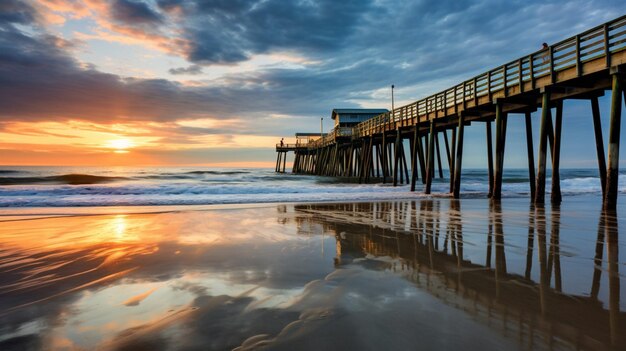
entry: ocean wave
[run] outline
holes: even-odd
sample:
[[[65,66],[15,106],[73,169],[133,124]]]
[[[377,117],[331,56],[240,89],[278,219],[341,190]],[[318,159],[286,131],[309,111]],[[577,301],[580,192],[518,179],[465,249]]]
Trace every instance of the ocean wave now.
[[[194,174],[219,175],[231,175],[248,174],[251,172],[247,171],[188,171],[190,172],[185,172],[185,174]]]
[[[12,170],[4,170],[0,169],[0,174],[13,174],[24,173],[24,171]]]
[[[75,185],[98,184],[129,179],[124,177],[102,176],[83,174],[65,174],[63,175],[32,177],[0,177],[0,185],[10,185],[47,184],[62,184]]]
[[[35,169],[23,171],[30,177],[0,177],[0,207],[40,207],[196,205],[295,202],[366,201],[449,196],[449,179],[433,178],[432,195],[424,195],[422,180],[418,179],[417,192],[411,192],[408,184],[395,187],[388,183],[362,184],[357,184],[354,179],[305,175],[296,175],[288,173],[277,174],[273,170],[225,169],[206,170],[189,168],[167,169],[160,168],[127,170],[128,169],[112,170],[100,168],[86,170],[74,169],[57,170],[58,176],[48,170]],[[596,170],[563,170],[561,174],[561,188],[563,196],[594,195],[601,196],[601,184]],[[487,171],[469,170],[462,173],[461,196],[465,198],[475,197],[486,198],[488,190]],[[508,171],[503,180],[502,193],[503,198],[528,197],[530,189],[526,170]],[[626,175],[619,178],[619,193],[626,192]],[[546,181],[546,192],[550,193],[550,176]]]

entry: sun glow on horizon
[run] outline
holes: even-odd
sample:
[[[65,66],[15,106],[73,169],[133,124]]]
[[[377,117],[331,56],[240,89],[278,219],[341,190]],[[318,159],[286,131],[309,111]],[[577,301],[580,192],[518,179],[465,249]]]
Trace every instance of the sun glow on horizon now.
[[[114,152],[117,153],[129,153],[128,149],[129,149],[135,146],[135,145],[131,140],[127,139],[116,139],[114,140],[109,140],[107,143],[107,147],[110,148],[115,149]]]

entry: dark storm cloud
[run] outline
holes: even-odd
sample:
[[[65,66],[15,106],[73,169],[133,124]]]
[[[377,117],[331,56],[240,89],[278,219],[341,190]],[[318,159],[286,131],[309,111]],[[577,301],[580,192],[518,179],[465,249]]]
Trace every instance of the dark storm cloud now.
[[[163,22],[163,17],[158,13],[149,7],[147,3],[141,1],[125,0],[115,0],[111,5],[110,9],[112,18],[127,25],[132,25],[143,24],[156,25]]]
[[[353,34],[363,15],[372,8],[371,2],[362,0],[342,1],[327,0],[321,1],[253,1],[237,0],[231,1],[218,0],[190,2],[184,6],[189,24],[184,26],[186,30],[186,36],[191,46],[188,52],[188,59],[193,62],[212,63],[231,63],[246,60],[251,54],[266,53],[275,50],[302,50],[315,52],[327,52],[346,45],[349,37]]]
[[[36,17],[36,13],[32,6],[28,4],[18,0],[4,0],[0,2],[0,27],[3,27],[9,24],[28,24],[34,22]]]

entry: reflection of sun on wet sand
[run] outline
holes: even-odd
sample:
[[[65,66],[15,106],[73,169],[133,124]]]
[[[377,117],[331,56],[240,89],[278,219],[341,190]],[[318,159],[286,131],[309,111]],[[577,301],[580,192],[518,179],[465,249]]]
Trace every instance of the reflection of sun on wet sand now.
[[[37,219],[0,222],[0,350],[45,347],[124,349],[280,349],[413,349],[417,344],[429,349],[476,347],[485,349],[546,348],[619,348],[625,314],[619,303],[624,294],[620,289],[618,219],[610,213],[589,210],[583,200],[571,200],[559,210],[529,207],[526,201],[512,199],[498,206],[482,200],[436,200],[335,204],[285,205],[147,214],[124,214]]]

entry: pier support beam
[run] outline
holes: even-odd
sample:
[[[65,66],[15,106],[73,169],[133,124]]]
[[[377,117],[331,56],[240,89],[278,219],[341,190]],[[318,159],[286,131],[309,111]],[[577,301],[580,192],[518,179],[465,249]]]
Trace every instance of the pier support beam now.
[[[527,149],[528,167],[529,176],[530,194],[531,202],[534,200],[536,191],[535,176],[534,160],[533,139],[532,134],[531,113],[526,111],[525,116],[526,138]]]
[[[487,152],[488,174],[488,197],[491,198],[493,194],[494,177],[493,164],[493,157],[492,138],[491,121],[489,120],[485,122],[486,126],[486,130]]]
[[[452,193],[454,189],[454,172],[456,165],[456,154],[455,156],[456,148],[456,127],[452,127],[451,153],[450,166],[449,170],[450,184],[450,192]]]
[[[405,152],[404,143],[402,143],[401,146],[401,159],[404,171],[404,179],[400,179],[403,184],[406,182],[407,185],[409,181],[409,177],[407,164]]]
[[[382,149],[382,164],[383,170],[382,168],[383,179],[382,181],[384,185],[386,183],[386,179],[388,175],[388,171],[387,166],[388,165],[387,160],[387,151],[386,134],[384,130],[383,129],[382,138],[382,145],[381,143]]]
[[[441,156],[439,139],[439,134],[438,132],[435,136],[435,142],[436,154],[438,170],[439,174],[439,178],[442,179],[443,177],[442,163]]]
[[[419,139],[418,126],[416,125],[414,126],[413,135],[412,149],[411,158],[411,178],[410,182],[411,186],[411,191],[415,191],[416,183],[418,175],[417,170],[417,161],[419,153],[418,149]]]
[[[371,174],[372,176],[374,172],[373,163],[373,136],[369,137],[369,141],[366,145],[367,149],[366,150],[367,153],[366,158],[366,167],[365,182],[369,181]]]
[[[400,153],[401,141],[402,143],[401,132],[399,128],[396,132],[396,139],[394,145],[394,157],[393,178],[393,187],[397,186],[398,182],[399,169]]]
[[[561,138],[563,105],[563,101],[559,100],[556,104],[556,113],[554,125],[554,142],[552,150],[552,181],[551,202],[554,206],[560,204],[562,200],[561,194],[559,169],[560,167],[560,150]]]
[[[286,160],[287,156],[287,152],[284,152],[283,158],[282,173],[285,173]]]
[[[418,144],[417,146],[418,148],[418,159],[422,182],[424,185],[426,182],[426,167],[424,151],[424,146],[422,142],[422,138],[420,134],[417,140]]]
[[[434,120],[431,120],[430,123],[429,142],[428,149],[427,164],[426,179],[425,194],[430,194],[431,192],[432,179],[434,174],[434,163],[435,131],[435,124]]]
[[[503,104],[501,100],[496,100],[496,155],[495,170],[493,184],[493,191],[492,198],[499,201],[501,198],[501,194],[503,171],[504,154],[506,135],[506,121],[507,115],[503,111]]]
[[[599,173],[602,190],[603,197],[606,196],[606,184],[607,170],[605,154],[601,123],[600,116],[600,112],[599,105],[597,96],[591,99],[592,115],[593,119],[596,148],[598,163]]]
[[[549,90],[545,90],[542,94],[542,105],[540,129],[539,156],[536,182],[536,195],[534,200],[536,204],[545,204],[545,193],[546,171],[546,161],[548,132],[548,128],[551,128],[551,123],[548,121],[551,120],[549,103],[550,99],[550,94]]]
[[[464,127],[464,118],[463,113],[459,114],[458,128],[456,148],[456,158],[454,170],[454,180],[453,197],[457,200],[460,196],[461,173],[462,165],[463,141]]]
[[[610,126],[608,152],[608,164],[606,186],[606,194],[604,200],[604,207],[607,209],[616,209],[618,188],[619,162],[620,127],[621,123],[622,96],[621,75],[617,73],[612,74],[612,92],[610,116]]]

